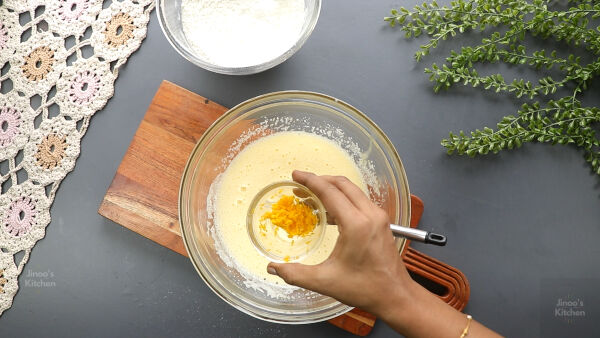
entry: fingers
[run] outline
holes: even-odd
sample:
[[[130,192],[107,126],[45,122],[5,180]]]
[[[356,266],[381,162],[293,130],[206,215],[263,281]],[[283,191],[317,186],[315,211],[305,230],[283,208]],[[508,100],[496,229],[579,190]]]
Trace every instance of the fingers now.
[[[321,276],[322,272],[319,265],[307,265],[296,263],[278,263],[270,262],[267,267],[267,272],[280,277],[288,284],[297,286],[318,292],[323,285],[320,281],[322,280]]]
[[[339,188],[325,179],[312,173],[295,170],[292,174],[293,179],[297,182],[306,186],[320,199],[327,210],[333,218],[343,224],[346,220],[350,220],[358,215],[358,210],[354,205]]]
[[[333,225],[337,225],[337,223],[335,217],[328,212],[326,212],[326,223],[329,224]]]
[[[364,192],[356,185],[347,178],[343,176],[321,176],[329,182],[334,185],[345,194],[348,199],[360,210],[364,212],[367,212],[373,208],[373,204]]]

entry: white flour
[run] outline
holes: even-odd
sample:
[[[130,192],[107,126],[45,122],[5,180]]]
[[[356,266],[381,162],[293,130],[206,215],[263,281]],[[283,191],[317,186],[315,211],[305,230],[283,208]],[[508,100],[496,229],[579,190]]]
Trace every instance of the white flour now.
[[[298,39],[301,33],[304,21],[304,0],[182,0],[181,11],[183,30],[186,37],[193,49],[208,61],[216,65],[228,67],[242,67],[260,64],[274,59],[291,48]]]

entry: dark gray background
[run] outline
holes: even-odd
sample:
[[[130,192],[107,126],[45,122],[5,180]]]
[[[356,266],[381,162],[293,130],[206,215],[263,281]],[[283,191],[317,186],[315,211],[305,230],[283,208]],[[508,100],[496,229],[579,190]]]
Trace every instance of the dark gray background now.
[[[600,278],[600,247],[596,244],[600,236],[600,178],[591,173],[580,152],[572,147],[527,144],[521,150],[475,159],[447,156],[439,143],[447,132],[493,126],[501,116],[515,112],[516,102],[509,97],[458,86],[436,96],[422,69],[433,61],[440,60],[451,49],[481,38],[473,35],[443,43],[433,55],[416,65],[412,54],[423,40],[405,40],[401,32],[387,27],[381,19],[400,4],[412,6],[415,1],[324,1],[320,20],[311,38],[295,56],[276,68],[255,76],[235,77],[219,75],[205,71],[184,60],[171,48],[161,32],[154,12],[151,18],[146,40],[120,72],[113,99],[93,119],[75,169],[63,182],[52,208],[52,219],[45,238],[37,244],[21,278],[21,287],[12,306],[0,319],[0,336],[201,336],[350,336],[327,323],[297,326],[277,325],[256,320],[230,307],[206,287],[188,260],[98,215],[97,209],[153,95],[164,78],[228,107],[262,93],[288,89],[319,91],[347,101],[368,114],[391,137],[405,165],[412,192],[425,201],[422,225],[449,236],[447,247],[414,247],[462,270],[470,280],[471,298],[465,311],[492,328],[508,336],[536,336],[540,334],[542,280],[556,278]],[[27,271],[53,273],[46,280],[55,286],[40,288],[24,286]],[[370,337],[390,336],[395,333],[383,323],[378,321]],[[597,84],[585,97],[589,104],[600,106]],[[521,74],[521,70],[505,69],[509,73]]]

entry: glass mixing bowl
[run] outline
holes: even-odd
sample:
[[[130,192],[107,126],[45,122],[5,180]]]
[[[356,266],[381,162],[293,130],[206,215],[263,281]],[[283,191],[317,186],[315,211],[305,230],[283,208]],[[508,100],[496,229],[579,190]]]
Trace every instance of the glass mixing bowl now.
[[[299,50],[311,34],[317,22],[320,13],[321,5],[321,0],[305,0],[305,14],[304,23],[301,33],[293,46],[288,50],[276,58],[263,63],[245,67],[223,67],[210,62],[206,60],[192,48],[185,36],[182,25],[181,12],[181,4],[182,0],[157,0],[157,14],[159,22],[164,34],[169,42],[179,54],[189,61],[205,69],[218,73],[230,75],[245,75],[258,73],[276,66],[288,59]]]
[[[249,284],[237,269],[218,254],[222,244],[214,235],[211,184],[227,167],[229,163],[246,145],[259,138],[282,131],[303,131],[317,134],[333,140],[350,153],[357,164],[369,174],[363,177],[368,186],[370,198],[387,211],[393,223],[408,225],[410,218],[410,196],[404,168],[394,146],[380,128],[361,112],[344,102],[323,94],[297,91],[287,91],[267,94],[246,101],[229,110],[209,127],[195,146],[184,171],[179,194],[179,218],[184,242],[191,261],[202,278],[214,292],[232,306],[259,319],[282,323],[310,323],[326,320],[347,312],[352,308],[329,297],[296,287],[290,297],[284,299],[274,298]],[[405,240],[396,238],[399,251],[404,248]]]

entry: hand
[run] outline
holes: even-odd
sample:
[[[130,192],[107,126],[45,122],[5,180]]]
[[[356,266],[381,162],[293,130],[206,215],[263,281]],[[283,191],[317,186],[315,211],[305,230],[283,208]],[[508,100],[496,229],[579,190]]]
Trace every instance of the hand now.
[[[337,225],[340,233],[333,251],[328,259],[317,265],[306,265],[295,263],[269,263],[267,269],[269,273],[278,275],[287,283],[315,291],[332,297],[347,305],[359,307],[378,316],[394,329],[406,336],[415,337],[460,337],[467,324],[467,317],[450,306],[412,280],[407,271],[397,250],[392,232],[389,227],[389,218],[385,211],[374,205],[362,191],[345,177],[319,176],[306,172],[294,171],[292,175],[294,180],[306,186],[317,195]],[[498,335],[473,319],[468,330],[468,337],[498,337]]]
[[[295,263],[285,264],[270,263],[268,267],[269,273],[276,274],[289,284],[295,285],[330,296],[348,305],[356,306],[375,314],[388,307],[391,299],[408,298],[410,290],[414,283],[401,260],[391,231],[389,227],[390,222],[387,213],[370,201],[360,188],[343,176],[317,176],[311,173],[294,171],[292,176],[295,181],[306,186],[317,195],[324,205],[330,217],[338,224],[340,233],[335,247],[329,258],[320,264],[312,266]],[[396,291],[400,293],[390,298],[391,293]],[[398,287],[391,288],[391,284]]]

